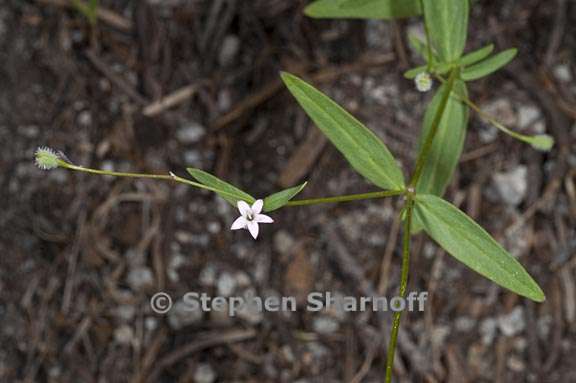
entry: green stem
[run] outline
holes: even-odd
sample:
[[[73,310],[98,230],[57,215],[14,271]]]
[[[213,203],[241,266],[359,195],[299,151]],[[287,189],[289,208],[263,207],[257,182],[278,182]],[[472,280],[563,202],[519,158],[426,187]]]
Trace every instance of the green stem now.
[[[404,193],[404,191],[384,191],[382,192],[374,192],[368,193],[347,195],[331,197],[319,198],[312,199],[296,200],[288,202],[285,206],[303,206],[327,203],[346,202],[350,201],[372,199],[381,198],[400,195]]]
[[[95,169],[78,166],[59,160],[59,166],[69,169],[86,173],[111,176],[135,178],[152,179],[172,181],[189,185],[230,197],[237,198],[237,196],[202,184],[170,174],[171,175],[161,175],[141,173],[118,172]]]
[[[409,184],[409,188],[415,188],[418,181],[422,173],[426,161],[432,147],[432,144],[437,132],[445,110],[457,76],[459,68],[455,68],[451,70],[447,85],[442,96],[440,105],[432,123],[430,132],[426,138],[417,160],[414,172]]]
[[[161,175],[141,173],[119,172],[87,168],[71,164],[62,160],[58,160],[59,166],[68,169],[93,174],[111,176],[150,179],[172,181],[189,185],[237,199],[236,195],[201,184],[172,174],[168,175]],[[370,199],[381,198],[400,195],[405,191],[383,191],[381,192],[376,192],[329,197],[291,201],[285,206],[305,206],[326,203],[345,202],[350,201]],[[251,203],[254,201],[246,201]]]
[[[402,264],[399,296],[403,298],[407,295],[406,294],[410,264],[410,244],[411,228],[414,200],[414,195],[409,193],[408,192],[405,206],[406,216],[404,221],[402,251]],[[393,364],[402,311],[398,311],[394,313],[392,328],[389,341],[387,357],[385,381],[386,383],[390,383],[392,379]]]
[[[457,92],[454,92],[456,97],[462,102],[476,112],[480,117],[488,122],[498,129],[507,134],[521,141],[529,144],[533,144],[533,136],[527,135],[522,134],[514,131],[508,128],[499,122],[493,117],[485,112],[481,110],[481,108],[473,102],[467,97]],[[443,84],[447,81],[439,75],[437,77]]]
[[[427,49],[427,72],[431,72],[431,70],[433,62],[433,58],[431,41],[428,24],[427,24],[425,20],[424,25],[425,35],[426,39]],[[422,11],[424,14],[424,0],[420,1]]]
[[[450,73],[438,110],[433,119],[430,131],[426,138],[423,146],[417,159],[415,169],[405,193],[406,202],[404,208],[406,215],[404,222],[403,233],[401,278],[399,292],[399,296],[404,298],[406,294],[410,264],[410,241],[412,220],[415,192],[415,188],[422,173],[425,164],[431,150],[433,141],[436,135],[450,96],[452,92],[459,68],[453,68]],[[392,379],[393,365],[396,346],[402,311],[394,312],[394,314],[387,355],[385,382],[390,383]]]

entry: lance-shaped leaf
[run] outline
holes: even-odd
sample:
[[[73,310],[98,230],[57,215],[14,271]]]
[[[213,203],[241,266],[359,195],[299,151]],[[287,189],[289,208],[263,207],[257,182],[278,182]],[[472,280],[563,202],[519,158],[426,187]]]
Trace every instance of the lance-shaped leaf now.
[[[460,59],[460,66],[466,66],[474,64],[484,59],[491,54],[495,45],[491,44],[472,52],[465,55]]]
[[[432,195],[417,195],[414,211],[416,216],[423,225],[425,230],[440,246],[457,259],[475,271],[503,287],[537,302],[542,302],[545,298],[544,293],[538,285],[515,258],[509,253],[482,228],[469,217],[455,206],[440,198]]]
[[[427,194],[442,195],[451,179],[462,152],[465,138],[469,112],[467,107],[457,95],[468,97],[465,82],[456,80],[452,91],[443,114],[417,186],[418,192]],[[423,125],[423,131],[420,137],[419,147],[422,151],[423,143],[431,130],[434,119],[440,108],[443,94],[447,85],[443,84],[436,93],[426,110]]]
[[[254,197],[232,185],[202,170],[193,168],[187,168],[188,173],[200,183],[215,189],[217,194],[234,206],[236,206],[238,201],[244,201],[251,204],[255,201]]]
[[[464,51],[467,35],[469,11],[469,1],[465,0],[423,0],[425,19],[432,44],[438,53],[441,61],[446,63],[458,60]]]
[[[414,16],[421,14],[420,0],[318,0],[309,5],[305,8],[304,13],[308,16],[316,18],[349,18],[372,19],[387,19],[402,18]]]
[[[264,212],[270,212],[276,210],[284,206],[293,198],[299,193],[303,190],[307,183],[307,182],[302,184],[295,187],[289,188],[273,194],[269,196],[264,199]]]
[[[508,64],[515,57],[517,53],[517,49],[513,48],[501,52],[489,58],[474,65],[467,67],[463,70],[461,74],[461,78],[466,81],[470,81],[478,79],[486,76],[494,72]]]
[[[384,189],[400,190],[404,188],[404,179],[401,170],[390,152],[380,139],[371,131],[327,96],[297,77],[287,73],[282,73],[282,79],[289,90],[316,125],[328,138],[345,157],[354,169],[374,184]]]

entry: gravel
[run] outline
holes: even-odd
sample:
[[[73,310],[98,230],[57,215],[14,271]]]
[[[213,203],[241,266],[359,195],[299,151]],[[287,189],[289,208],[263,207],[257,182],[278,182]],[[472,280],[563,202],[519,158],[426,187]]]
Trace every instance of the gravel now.
[[[500,197],[503,202],[509,205],[516,206],[522,202],[526,196],[527,192],[527,167],[523,165],[520,165],[509,171],[497,173],[493,175],[493,184]]]

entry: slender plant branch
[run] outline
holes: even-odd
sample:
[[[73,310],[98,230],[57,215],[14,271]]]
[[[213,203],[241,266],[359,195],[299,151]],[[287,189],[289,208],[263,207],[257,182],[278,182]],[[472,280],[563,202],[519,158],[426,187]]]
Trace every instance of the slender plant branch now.
[[[372,199],[388,197],[402,195],[405,191],[383,191],[381,192],[375,192],[359,194],[345,195],[340,196],[310,199],[296,200],[288,202],[285,206],[303,206],[327,203],[344,202],[360,200]]]
[[[424,25],[425,35],[426,39],[427,49],[427,67],[426,71],[429,72],[431,71],[433,63],[433,58],[431,40],[428,25],[425,20]],[[421,0],[420,3],[423,14],[424,12],[424,0]]]
[[[237,198],[236,195],[219,190],[206,185],[183,178],[177,176],[172,173],[168,175],[162,175],[142,173],[119,172],[88,168],[71,164],[65,161],[59,160],[59,166],[72,170],[93,174],[123,177],[149,179],[172,181],[189,185],[202,189],[214,192],[228,197]]]
[[[437,112],[434,117],[430,131],[426,138],[422,149],[417,159],[415,169],[409,184],[409,188],[414,188],[416,185],[421,175],[428,156],[432,147],[432,144],[437,132],[451,93],[459,70],[459,68],[452,69]]]
[[[402,252],[402,264],[399,296],[404,298],[406,294],[410,263],[410,243],[412,219],[416,185],[422,173],[426,161],[429,155],[433,141],[436,135],[450,96],[452,92],[459,68],[454,68],[451,72],[438,109],[434,117],[430,131],[426,138],[418,159],[408,187],[404,193],[406,200],[404,208],[406,215],[404,222]],[[386,371],[385,382],[390,383],[392,379],[393,364],[402,311],[399,311],[394,314],[392,327],[389,341],[386,365]]]
[[[173,174],[165,175],[139,173],[119,172],[88,168],[71,164],[62,160],[58,161],[59,166],[65,168],[86,173],[111,176],[161,180],[172,181],[189,185],[233,198],[237,198],[237,196],[215,188],[177,176]],[[346,202],[350,201],[381,198],[401,195],[405,191],[381,191],[375,192],[328,197],[290,201],[286,206],[305,206],[326,203]]]
[[[532,144],[533,137],[516,132],[508,128],[499,122],[491,115],[481,110],[481,108],[467,97],[461,94],[457,91],[454,91],[455,96],[462,102],[473,110],[483,119],[491,124],[498,129],[511,136],[523,142],[530,144]],[[443,83],[447,82],[441,75],[437,75],[438,80]]]
[[[414,200],[414,194],[408,193],[404,210],[406,213],[403,230],[402,255],[402,264],[399,296],[403,298],[407,295],[406,294],[410,264],[410,246],[411,228]],[[393,364],[402,311],[401,310],[394,313],[393,322],[389,341],[386,366],[385,382],[390,383],[392,379]]]

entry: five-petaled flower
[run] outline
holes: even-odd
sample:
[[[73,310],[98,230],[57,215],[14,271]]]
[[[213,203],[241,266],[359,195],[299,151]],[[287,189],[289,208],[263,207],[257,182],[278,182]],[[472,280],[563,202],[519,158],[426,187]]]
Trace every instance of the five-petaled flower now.
[[[235,220],[231,227],[231,230],[247,229],[255,240],[257,238],[259,231],[258,223],[272,223],[274,222],[272,218],[264,214],[260,214],[264,204],[263,200],[259,199],[254,202],[251,207],[244,201],[238,201],[237,206],[240,212],[241,216]]]

